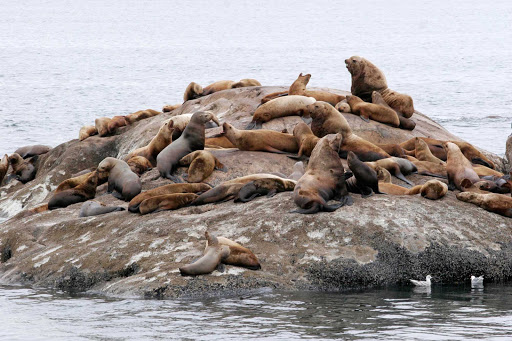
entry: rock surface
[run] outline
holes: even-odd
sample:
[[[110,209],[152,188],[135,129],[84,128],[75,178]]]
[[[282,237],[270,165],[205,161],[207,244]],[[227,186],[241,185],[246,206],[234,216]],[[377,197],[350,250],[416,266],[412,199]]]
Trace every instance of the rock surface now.
[[[471,275],[484,275],[486,280],[501,281],[512,278],[512,220],[456,200],[453,191],[437,202],[415,196],[375,195],[365,200],[353,193],[354,204],[331,213],[321,213],[309,216],[288,213],[295,208],[291,193],[281,193],[272,198],[259,198],[245,205],[228,202],[155,213],[144,216],[123,211],[95,217],[79,218],[80,204],[23,218],[15,216],[19,211],[46,203],[59,183],[85,168],[94,167],[106,156],[122,158],[134,149],[146,145],[157,132],[162,122],[172,116],[206,109],[213,111],[222,122],[227,121],[237,128],[245,128],[261,97],[272,92],[286,90],[286,87],[254,87],[226,90],[186,103],[178,109],[119,129],[117,135],[109,137],[91,137],[83,141],[73,140],[57,147],[39,159],[36,179],[25,185],[14,181],[0,188],[0,216],[12,218],[0,224],[0,283],[23,283],[75,291],[91,290],[117,296],[178,297],[230,293],[263,287],[290,289],[325,289],[332,290],[407,283],[408,278],[422,278],[429,273],[444,283],[467,281]],[[193,261],[203,254],[205,230],[234,240],[252,250],[259,258],[263,270],[254,271],[228,266],[225,272],[192,278],[179,276],[178,267]],[[295,161],[283,155],[258,152],[243,152],[232,148],[211,151],[228,169],[227,173],[216,171],[205,181],[213,185],[240,176],[262,172],[291,173]],[[426,136],[444,140],[459,140],[423,114],[412,115],[418,126],[412,132],[389,127],[376,122],[365,123],[358,116],[344,114],[355,133],[377,143],[398,143],[415,136]],[[284,117],[264,124],[264,129],[292,131],[300,117]],[[172,182],[159,177],[158,170],[154,169],[141,176],[144,191]],[[111,205],[128,206],[107,193],[104,185],[98,188],[96,200]],[[417,185],[427,181],[427,177],[415,175],[407,177]],[[207,137],[220,132],[221,128],[207,129]],[[503,160],[486,152],[503,169]],[[347,92],[330,90],[342,94]]]

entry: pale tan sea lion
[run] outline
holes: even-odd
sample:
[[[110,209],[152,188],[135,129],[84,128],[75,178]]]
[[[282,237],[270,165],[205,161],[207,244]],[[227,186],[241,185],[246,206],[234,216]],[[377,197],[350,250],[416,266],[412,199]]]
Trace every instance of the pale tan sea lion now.
[[[74,188],[86,182],[87,180],[95,171],[88,171],[88,172],[76,176],[63,181],[59,184],[54,193],[58,193],[66,190]],[[98,175],[97,186],[101,185],[106,182],[107,182],[108,178],[108,174],[96,174]]]
[[[335,105],[335,109],[342,113],[351,113],[351,110],[350,106],[346,100],[344,100],[339,102]]]
[[[448,190],[448,186],[444,183],[440,181],[436,180],[430,180],[421,185],[421,190],[420,192],[421,196],[431,200],[437,200],[443,197],[447,194]]]
[[[480,179],[476,172],[473,169],[471,162],[464,156],[459,148],[456,144],[449,142],[443,143],[443,145],[447,152],[446,170],[449,184],[448,183],[448,188],[451,190],[457,189],[462,190],[461,183],[463,179],[467,179],[474,183],[480,181]]]
[[[266,195],[268,197],[273,197],[275,194],[286,191],[293,191],[296,185],[296,181],[282,178],[266,178],[262,179],[257,179],[250,182],[241,187],[234,200],[236,202],[248,202],[252,200],[258,196]]]
[[[173,139],[172,137],[174,132],[173,121],[168,122],[164,122],[156,135],[150,142],[147,146],[136,149],[129,154],[125,159],[130,159],[135,156],[140,156],[144,157],[150,161],[153,167],[156,166],[156,159],[159,153],[171,143]]]
[[[230,251],[229,255],[220,261],[224,264],[238,266],[246,268],[253,270],[257,270],[262,269],[258,259],[254,254],[254,253],[247,248],[227,238],[223,237],[217,237],[219,244],[229,246]],[[208,246],[208,242],[206,245],[205,251]]]
[[[1,187],[4,178],[8,171],[9,167],[9,159],[7,154],[5,154],[0,161],[0,185]]]
[[[166,105],[162,108],[162,112],[171,112],[176,109],[180,107],[181,107],[182,104],[175,104],[173,105]]]
[[[400,123],[399,128],[408,130],[412,130],[415,128],[416,124],[413,120],[409,118],[405,118],[402,113],[397,110],[390,107],[386,102],[382,96],[378,91],[373,91],[372,96],[372,103],[382,105],[390,108],[395,111],[398,116]]]
[[[180,267],[179,270],[182,276],[194,276],[199,275],[208,274],[214,271],[221,262],[221,260],[227,258],[230,253],[230,249],[228,245],[224,245],[220,244],[217,238],[213,235],[211,235],[206,231],[205,234],[207,241],[207,246],[203,256],[193,263]]]
[[[316,100],[312,97],[301,96],[297,95],[289,95],[291,96],[281,97],[266,103],[257,108],[253,115],[252,120],[246,128],[247,130],[254,129],[261,129],[262,124],[276,118],[288,116],[303,116],[306,110],[306,106],[309,104],[315,103]]]
[[[278,153],[288,152],[289,153],[296,153],[299,149],[296,139],[293,135],[269,130],[238,130],[228,123],[226,121],[223,125],[223,131],[225,135],[239,150],[248,151],[262,151]]]
[[[79,134],[79,140],[82,141],[87,138],[94,135],[98,134],[98,131],[95,126],[84,126],[80,129]]]
[[[115,197],[121,200],[129,201],[141,192],[142,185],[139,176],[131,170],[129,165],[124,161],[112,157],[108,157],[99,163],[97,170],[97,172],[103,176],[108,173],[108,187],[107,192],[112,194]]]
[[[140,203],[139,210],[142,215],[157,211],[166,210],[174,210],[186,206],[191,202],[199,196],[194,193],[175,193],[173,194],[167,194],[158,196],[154,196],[149,198],[145,200]]]
[[[203,89],[200,85],[194,82],[191,82],[187,87],[185,91],[183,99],[184,99],[184,102],[191,100],[196,99],[201,97],[204,90]]]
[[[232,88],[232,86],[235,82],[231,80],[222,80],[213,83],[205,87],[203,91],[202,96],[206,96],[211,94],[217,92],[230,89]]]
[[[303,122],[299,122],[294,128],[293,133],[299,147],[298,156],[300,157],[303,155],[310,156],[313,150],[320,138],[314,135],[308,125]]]
[[[231,88],[252,87],[253,86],[261,86],[261,83],[255,79],[242,79],[238,82],[236,82],[231,85]]]
[[[463,201],[471,203],[481,207],[488,211],[492,212],[508,217],[512,217],[512,198],[508,196],[501,194],[490,193],[488,194],[482,194],[471,192],[462,192],[456,194],[457,199]]]
[[[113,134],[117,131],[118,128],[125,126],[128,124],[127,119],[126,121],[125,116],[115,116],[113,117],[112,117],[108,124],[108,133],[112,135]]]
[[[130,114],[125,116],[125,119],[128,124],[132,124],[141,120],[156,116],[160,114],[161,114],[161,112],[151,109],[147,109],[145,110],[141,110]]]
[[[422,185],[417,185],[411,188],[407,188],[391,183],[383,182],[379,182],[379,190],[383,193],[391,195],[416,195],[420,193],[421,191]]]
[[[478,175],[479,177],[488,176],[495,176],[500,177],[504,176],[504,174],[488,167],[481,165],[475,165],[477,166],[473,166],[473,168]]]
[[[96,190],[98,179],[98,172],[92,172],[85,181],[81,184],[73,188],[62,191],[54,194],[51,198],[48,203],[48,209],[51,210],[59,208],[64,208],[70,205],[77,203],[86,201],[94,198],[96,194]]]
[[[347,96],[347,101],[351,109],[351,113],[358,115],[365,121],[369,122],[370,119],[396,127],[400,127],[400,121],[398,116],[394,110],[385,106],[371,103],[364,102],[363,100],[356,96],[352,95],[353,96]]]
[[[136,174],[140,176],[141,175],[145,172],[152,169],[153,166],[149,160],[143,156],[133,156],[127,161],[126,161],[131,170]]]
[[[192,183],[196,183],[204,181],[207,178],[213,173],[214,169],[225,171],[226,169],[224,165],[215,157],[211,153],[207,151],[202,150],[198,150],[187,155],[180,160],[179,163],[180,166],[185,166],[189,165],[187,181]]]
[[[95,119],[95,127],[100,137],[104,137],[108,135],[109,133],[108,126],[111,120],[111,118],[106,117],[103,117]]]
[[[435,163],[442,165],[446,165],[446,163],[433,155],[430,150],[429,146],[426,142],[419,138],[415,138],[415,156],[418,160],[423,161],[427,161]]]
[[[412,161],[412,162],[417,168],[417,170],[418,174],[423,175],[439,177],[443,178],[447,178],[447,174],[446,167],[445,165],[441,165],[437,163],[433,163],[428,161]]]

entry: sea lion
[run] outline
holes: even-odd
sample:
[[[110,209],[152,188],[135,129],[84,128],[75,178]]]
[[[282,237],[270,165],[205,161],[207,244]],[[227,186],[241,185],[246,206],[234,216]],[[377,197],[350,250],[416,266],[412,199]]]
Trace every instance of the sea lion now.
[[[431,176],[443,178],[447,178],[446,166],[445,165],[441,165],[437,163],[433,163],[428,161],[412,161],[412,162],[417,169],[418,174],[421,175]]]
[[[302,75],[302,72],[290,87],[288,92],[290,96],[293,95],[300,95],[314,98],[318,101],[322,101],[327,102],[334,106],[341,101],[345,99],[345,96],[332,93],[325,91],[312,91],[305,89],[311,77],[311,74]]]
[[[372,94],[372,103],[377,104],[388,107],[395,111],[398,116],[400,123],[399,128],[407,130],[414,130],[416,124],[412,119],[406,118],[404,117],[402,113],[397,110],[390,107],[386,102],[382,96],[378,91],[373,91]]]
[[[474,171],[470,161],[464,156],[459,148],[455,143],[447,142],[442,144],[447,152],[447,156],[446,169],[448,180],[448,186],[449,190],[453,190],[456,188],[462,191],[461,182],[464,179],[469,179],[473,184],[481,180],[475,171]]]
[[[224,148],[236,148],[236,146],[222,133],[221,133],[205,139],[205,147],[210,148],[219,148],[217,147]]]
[[[312,97],[301,96],[297,95],[289,95],[291,96],[281,97],[266,103],[257,108],[253,115],[252,120],[246,128],[247,130],[256,129],[262,129],[262,124],[276,118],[288,116],[301,116],[305,113],[306,107],[309,104],[315,103],[316,100]]]
[[[121,200],[129,201],[141,192],[142,185],[139,176],[131,170],[129,165],[124,161],[111,157],[107,157],[98,165],[97,172],[103,176],[103,174],[108,174],[108,187],[107,192],[112,194],[115,197]]]
[[[293,167],[293,172],[288,176],[288,180],[289,179],[297,181],[303,176],[305,172],[304,163],[301,161],[297,162],[296,162]]]
[[[392,160],[398,164],[402,173],[402,174],[407,175],[418,172],[418,170],[416,166],[412,161],[398,157],[391,157]]]
[[[82,204],[79,214],[79,217],[86,217],[100,215],[109,213],[117,211],[121,211],[126,210],[122,207],[116,206],[107,206],[104,204],[96,201],[89,200]]]
[[[370,162],[364,162],[373,169],[376,170],[376,166],[382,167],[388,171],[397,178],[409,184],[410,185],[414,185],[411,181],[407,180],[404,175],[401,171],[400,164],[396,162],[393,158],[388,158]]]
[[[228,123],[226,121],[223,125],[223,132],[228,139],[240,150],[247,151],[263,151],[277,153],[281,153],[285,152],[290,153],[297,153],[299,149],[297,142],[294,136],[290,134],[282,133],[271,130],[256,130],[252,131],[248,130],[238,130]]]
[[[174,141],[179,138],[191,119],[193,114],[183,114],[181,115],[174,116],[166,122],[173,122],[174,131],[172,137]],[[218,118],[212,112],[205,110],[211,113],[212,117],[212,120],[205,123],[205,129],[214,128],[213,122],[219,126],[221,125],[216,123],[219,122]]]
[[[351,108],[347,101],[345,100],[339,102],[335,105],[335,109],[342,113],[351,113]]]
[[[189,165],[187,181],[193,183],[202,182],[212,174],[215,169],[219,170],[226,171],[225,166],[215,157],[211,153],[207,151],[202,150],[198,150],[187,155],[180,160],[179,163],[180,166],[185,166]]]
[[[140,176],[141,175],[145,172],[152,169],[153,166],[149,160],[143,156],[133,156],[127,161],[126,162],[132,171],[136,174]]]
[[[390,108],[381,105],[370,103],[365,102],[357,96],[352,95],[346,97],[351,109],[351,113],[355,114],[360,116],[364,121],[369,122],[370,119],[393,126],[394,127],[399,127],[400,123],[398,116],[395,111]]]
[[[116,132],[118,128],[128,125],[128,123],[124,116],[116,116],[112,117],[108,124],[108,133],[112,135]]]
[[[105,117],[101,117],[96,119],[95,120],[95,127],[98,132],[98,134],[100,137],[104,137],[108,135],[109,133],[108,126],[111,120],[111,118]]]
[[[258,196],[266,195],[268,197],[273,197],[275,194],[286,191],[292,191],[295,187],[296,181],[292,180],[277,178],[265,178],[263,179],[257,179],[246,184],[240,189],[234,200],[236,202],[248,202],[252,200]]]
[[[421,196],[431,200],[437,200],[443,197],[447,194],[448,190],[448,186],[444,183],[440,181],[436,180],[430,180],[421,185]]]
[[[192,263],[179,268],[180,274],[183,276],[194,276],[199,275],[208,274],[214,271],[221,262],[221,260],[228,257],[230,253],[230,249],[228,245],[221,245],[218,241],[217,237],[206,232],[205,231],[205,235],[207,240],[207,246],[202,257]]]
[[[339,147],[342,143],[342,134],[324,136],[316,145],[312,153],[305,174],[298,181],[295,187],[293,195],[294,202],[300,209],[293,211],[304,214],[311,214],[319,212],[320,210],[331,212],[345,205],[350,205],[354,202],[348,193],[346,186],[343,164],[338,154]],[[331,205],[327,204],[329,200],[338,200],[339,204]]]
[[[352,77],[351,92],[354,95],[359,97],[365,101],[369,102],[373,91],[380,91],[384,90],[388,87],[386,79],[382,71],[369,61],[359,56],[353,56],[345,60],[346,66]]]
[[[392,108],[400,112],[406,119],[410,119],[413,114],[415,110],[414,109],[413,100],[411,96],[387,88],[384,90],[380,90],[380,93],[387,104]]]
[[[5,154],[0,161],[0,185],[1,187],[4,178],[8,171],[9,167],[9,159],[7,155],[8,154]]]
[[[162,112],[171,112],[176,109],[180,107],[181,107],[182,104],[175,104],[173,105],[166,105],[162,108]]]
[[[390,195],[416,195],[420,193],[421,191],[422,185],[417,185],[411,188],[407,188],[391,183],[383,182],[379,182],[379,189],[382,193]]]
[[[34,179],[36,175],[37,170],[34,165],[38,158],[38,154],[30,159],[24,160],[19,154],[15,153],[8,157],[9,162],[12,168],[12,173],[16,179],[24,184]]]
[[[128,124],[132,124],[141,120],[156,116],[157,115],[161,114],[161,112],[151,109],[148,109],[144,110],[140,110],[136,112],[129,114],[125,116],[125,119]]]
[[[12,217],[10,218],[13,219],[17,219],[24,218],[43,212],[48,211],[48,205],[47,203],[32,208],[30,209],[26,209],[18,213]]]
[[[172,175],[181,158],[194,151],[204,149],[205,139],[205,123],[212,120],[220,126],[220,124],[215,116],[210,112],[201,112],[201,111],[193,114],[190,121],[179,138],[162,150],[157,157],[157,167],[161,176],[172,180],[175,182],[181,182],[178,178]]]
[[[303,122],[299,122],[294,128],[293,133],[299,147],[298,156],[300,157],[303,155],[310,156],[312,151],[316,145],[320,138],[314,135],[308,125]]]
[[[347,159],[349,169],[351,170],[354,176],[355,180],[355,185],[357,188],[357,193],[361,193],[362,198],[372,196],[373,193],[378,194],[382,194],[379,189],[377,174],[374,169],[360,160],[353,152],[349,151]]]
[[[276,175],[264,173],[258,173],[233,179],[226,181],[215,187],[203,193],[195,200],[190,204],[196,206],[211,203],[228,201],[234,198],[242,187],[247,183],[258,179],[269,178],[275,179],[276,178],[281,179],[285,179],[281,177]]]
[[[74,188],[86,182],[87,180],[95,171],[86,170],[86,173],[77,175],[61,182],[53,193],[58,193],[66,190]],[[108,174],[98,174],[97,186],[99,186],[108,181]]]
[[[38,155],[40,155],[48,153],[52,148],[48,146],[42,145],[29,145],[31,146],[26,146],[19,148],[13,153],[18,154],[24,159],[25,159]]]
[[[229,255],[220,261],[224,264],[238,266],[246,268],[253,270],[258,270],[262,268],[259,261],[252,251],[233,241],[227,238],[223,237],[217,237],[218,241],[220,245],[225,245],[229,247]],[[206,242],[205,253],[208,246]]]
[[[236,82],[231,85],[231,88],[252,87],[253,86],[261,86],[261,83],[258,81],[254,79],[242,79],[238,82]]]
[[[171,143],[173,139],[173,131],[174,133],[173,121],[168,122],[164,122],[160,128],[158,132],[148,145],[134,150],[124,159],[128,160],[136,156],[141,156],[146,158],[150,162],[153,167],[156,166],[156,159],[159,153]]]
[[[501,194],[490,193],[488,194],[482,194],[471,192],[462,192],[456,194],[457,199],[463,201],[471,203],[481,207],[488,211],[492,212],[508,217],[512,217],[512,198],[508,196]]]
[[[377,166],[373,169],[376,171],[378,180],[380,182],[387,183],[391,183],[392,181],[390,172],[384,168],[380,167],[381,166]]]
[[[206,96],[211,94],[217,92],[229,89],[233,88],[232,87],[232,85],[236,82],[229,80],[222,80],[213,83],[205,87],[203,91],[202,96]]]
[[[481,165],[475,165],[477,166],[473,166],[473,168],[478,175],[479,177],[488,176],[495,176],[500,177],[504,176],[504,174],[488,167]]]
[[[492,175],[490,176],[483,176],[481,180],[485,180],[493,182],[495,185],[492,189],[488,189],[488,191],[491,191],[495,193],[505,194],[506,193],[510,193],[512,190],[512,184],[511,175],[498,176]]]
[[[79,134],[79,140],[82,141],[87,138],[94,135],[98,134],[98,131],[95,126],[84,126],[80,129]]]
[[[375,144],[375,145],[383,150],[391,156],[393,156],[401,158],[405,157],[406,154],[405,151],[400,145],[396,144]]]
[[[212,188],[210,185],[203,183],[184,183],[180,184],[170,184],[158,187],[141,193],[134,197],[130,202],[128,208],[129,212],[135,213],[140,212],[139,209],[140,204],[145,200],[153,197],[171,194],[182,193],[196,193],[203,192],[207,191]]]
[[[446,163],[433,155],[431,152],[429,147],[427,143],[423,140],[417,137],[415,139],[415,156],[418,160],[422,161],[426,161],[442,165],[446,165]]]
[[[318,101],[306,107],[312,119],[311,130],[315,136],[322,137],[328,134],[341,133],[343,137],[340,156],[345,157],[348,151],[352,151],[357,155],[360,160],[367,161],[373,161],[391,156],[383,150],[372,143],[352,133],[352,131],[348,123],[341,113],[339,113],[331,104],[324,102]]]
[[[94,198],[96,194],[96,190],[98,179],[98,172],[92,172],[85,181],[81,184],[73,188],[62,191],[54,194],[51,198],[48,203],[48,209],[51,210],[59,208],[64,208],[70,205],[89,200]]]
[[[191,82],[187,87],[184,93],[184,98],[183,96],[184,102],[185,102],[189,100],[193,100],[202,97],[203,90],[202,86],[194,82]]]
[[[149,198],[145,200],[140,203],[139,210],[142,215],[157,211],[166,210],[173,210],[178,209],[187,205],[199,196],[194,193],[176,193],[174,194],[167,194],[158,196],[154,196]]]

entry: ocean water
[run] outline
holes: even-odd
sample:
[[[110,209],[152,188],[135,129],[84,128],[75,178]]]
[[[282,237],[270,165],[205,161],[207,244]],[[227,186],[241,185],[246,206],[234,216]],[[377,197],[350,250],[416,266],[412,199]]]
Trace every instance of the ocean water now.
[[[147,108],[159,109],[165,104],[181,103],[185,87],[192,81],[205,85],[224,79],[256,78],[264,85],[290,85],[300,72],[312,74],[310,86],[350,90],[350,77],[343,60],[355,54],[365,57],[384,70],[390,88],[412,95],[416,109],[433,118],[453,133],[481,148],[500,154],[504,154],[506,137],[511,133],[512,103],[509,86],[512,75],[512,5],[509,0],[485,1],[320,1],[308,2],[286,1],[146,1],[124,0],[99,1],[45,0],[38,1],[2,0],[0,13],[0,155],[29,144],[45,144],[53,146],[77,137],[81,126],[94,123],[94,118],[124,114]]]

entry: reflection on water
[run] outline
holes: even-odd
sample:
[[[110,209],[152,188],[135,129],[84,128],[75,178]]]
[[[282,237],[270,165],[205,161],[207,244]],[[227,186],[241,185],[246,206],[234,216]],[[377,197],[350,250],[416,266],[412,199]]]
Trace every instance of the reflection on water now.
[[[452,340],[472,338],[476,339],[512,335],[512,286],[487,285],[484,289],[472,289],[468,286],[448,287],[434,286],[431,291],[418,291],[412,288],[400,288],[351,293],[279,292],[264,289],[245,296],[194,300],[164,300],[112,299],[95,296],[70,297],[61,293],[17,287],[0,287],[0,339],[17,340],[60,340],[193,339],[216,340],[254,338],[283,339],[311,338],[318,339],[413,339]]]

